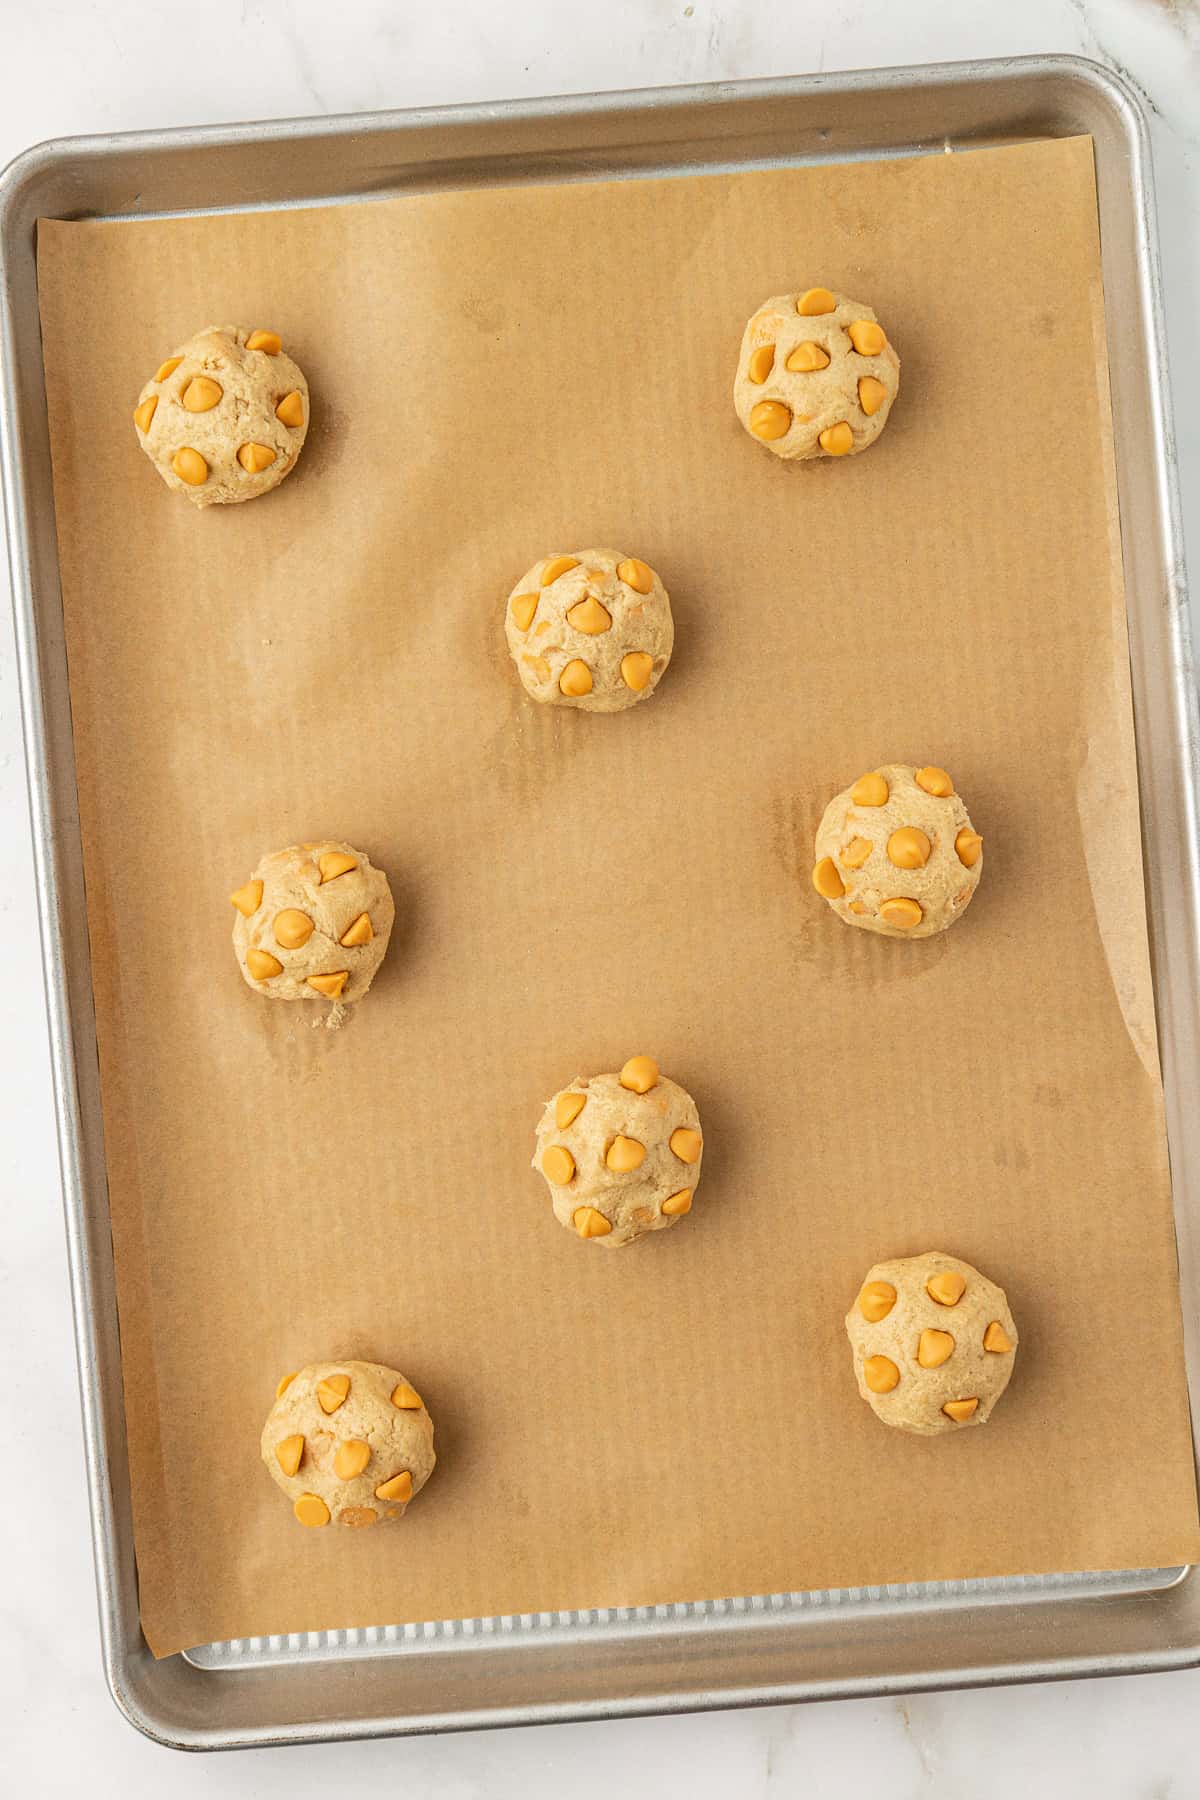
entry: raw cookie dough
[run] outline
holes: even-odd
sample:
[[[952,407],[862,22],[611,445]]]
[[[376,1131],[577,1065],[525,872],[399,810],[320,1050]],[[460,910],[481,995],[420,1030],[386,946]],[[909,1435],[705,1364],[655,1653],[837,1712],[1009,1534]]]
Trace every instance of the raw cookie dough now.
[[[652,695],[671,658],[674,630],[669,596],[657,574],[642,561],[608,550],[584,550],[542,559],[515,585],[505,605],[505,628],[509,649],[525,690],[537,701],[604,713],[618,712]]]
[[[263,856],[250,879],[229,897],[236,913],[232,943],[246,983],[267,997],[291,1000],[328,1000],[345,1005],[363,998],[383,959],[394,921],[394,906],[387,878],[363,852],[336,840],[301,844]]]
[[[537,1128],[537,1146],[532,1166],[545,1176],[558,1223],[608,1247],[620,1247],[649,1232],[676,1225],[691,1208],[694,1191],[699,1181],[703,1144],[696,1105],[683,1088],[661,1075],[654,1059],[643,1054],[630,1059],[619,1072],[577,1079],[548,1102]]]
[[[350,1360],[313,1364],[282,1379],[262,1433],[260,1450],[266,1467],[292,1503],[297,1522],[315,1528],[332,1522],[357,1528],[398,1519],[429,1478],[435,1464],[433,1423],[416,1391],[397,1370],[376,1363]]]
[[[914,1434],[933,1435],[985,1423],[1009,1382],[1019,1337],[1003,1290],[966,1262],[938,1251],[921,1255],[881,1262],[870,1269],[846,1320],[860,1394],[883,1422]]]
[[[309,427],[308,383],[298,366],[282,350],[279,335],[271,331],[211,326],[196,334],[164,361],[143,388],[133,415],[139,441],[167,485],[197,506],[244,501],[268,492],[282,481],[297,460]]]
[[[872,444],[884,428],[899,387],[899,359],[869,307],[820,287],[770,298],[757,310],[745,329],[734,387],[735,408],[745,428],[776,456],[789,460],[858,454]]]
[[[966,910],[982,874],[982,837],[972,829],[967,810],[945,769],[893,763],[866,774],[829,803],[816,834],[813,885],[847,923],[891,937],[925,938],[946,929]]]

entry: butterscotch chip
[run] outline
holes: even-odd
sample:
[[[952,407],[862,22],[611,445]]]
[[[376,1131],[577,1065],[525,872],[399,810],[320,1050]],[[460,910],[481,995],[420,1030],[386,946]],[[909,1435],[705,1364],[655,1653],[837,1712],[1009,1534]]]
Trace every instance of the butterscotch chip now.
[[[564,555],[548,559],[543,565],[540,577],[542,587],[550,585],[566,573],[578,566],[579,559]]]
[[[873,357],[881,354],[886,346],[886,337],[882,329],[878,324],[867,320],[861,319],[851,322],[847,329],[854,350],[860,355]]]
[[[262,982],[282,974],[283,964],[270,953],[257,948],[246,949],[244,961],[247,974],[254,982]]]
[[[338,1008],[353,1003],[366,994],[386,952],[394,919],[394,907],[387,878],[362,851],[328,841],[298,845],[262,857],[251,879],[230,896],[236,911],[233,934],[235,953],[248,981],[271,998],[333,1001]],[[343,1016],[338,1012],[328,1015],[334,1024]]]
[[[840,421],[820,431],[818,440],[821,450],[830,456],[843,456],[851,453],[855,448],[853,432],[848,422]]]
[[[182,446],[173,453],[170,465],[173,473],[183,483],[190,487],[199,487],[207,481],[209,473],[209,466],[205,459],[194,447]]]
[[[558,1095],[554,1103],[555,1109],[555,1124],[560,1131],[565,1130],[574,1120],[582,1110],[586,1102],[587,1094],[571,1091],[566,1091]]]
[[[266,493],[286,477],[300,453],[308,426],[308,389],[302,372],[283,351],[277,334],[213,326],[198,333],[161,365],[143,389],[134,414],[140,444],[168,486],[202,506],[240,502]]]
[[[185,387],[180,397],[180,401],[185,410],[194,413],[202,413],[210,410],[218,404],[223,395],[223,390],[218,382],[204,376],[195,376]]]
[[[374,934],[368,912],[364,912],[359,914],[337,941],[343,947],[356,947],[370,942]]]
[[[576,1165],[571,1152],[562,1145],[550,1145],[542,1153],[541,1165],[542,1171],[548,1180],[559,1186],[564,1186],[570,1183],[574,1177]]]
[[[237,452],[237,460],[241,467],[250,474],[257,475],[270,466],[275,461],[275,453],[269,446],[254,442],[247,442],[240,446]]]
[[[870,1391],[874,1393],[887,1393],[896,1388],[900,1380],[900,1371],[896,1364],[882,1355],[875,1355],[866,1359],[862,1367],[863,1380]]]
[[[566,612],[567,623],[575,630],[585,635],[598,635],[612,629],[612,616],[603,605],[590,594]]]
[[[319,1527],[329,1524],[331,1516],[328,1507],[320,1497],[311,1493],[304,1493],[296,1498],[293,1509],[295,1517],[300,1524],[307,1527]]]
[[[798,345],[786,359],[785,368],[791,373],[813,373],[830,366],[831,359],[827,351],[814,342],[807,341]]]
[[[619,1078],[621,1086],[640,1094],[646,1093],[658,1083],[660,1071],[656,1062],[651,1056],[639,1055],[628,1060],[620,1071]]]
[[[968,906],[982,873],[981,839],[971,826],[966,806],[943,769],[892,763],[865,774],[828,803],[815,836],[814,886],[846,922],[885,936],[925,938],[947,929]]]
[[[322,883],[329,882],[359,867],[357,854],[341,851],[330,851],[317,856],[317,863]]]
[[[952,1335],[942,1330],[927,1328],[920,1333],[917,1352],[917,1359],[922,1368],[936,1368],[949,1359],[955,1348],[955,1340]]]
[[[749,354],[747,368],[747,375],[750,382],[756,385],[761,385],[769,374],[774,362],[775,348],[773,343],[761,344]]]
[[[275,1400],[262,1430],[261,1453],[265,1467],[288,1498],[298,1522],[315,1527],[331,1522],[359,1529],[399,1518],[431,1474],[435,1463],[432,1422],[415,1389],[399,1371],[382,1364],[354,1360],[343,1363],[316,1363],[299,1370]]]
[[[539,596],[534,592],[514,595],[510,602],[511,615],[519,630],[527,632],[539,605]]]
[[[284,1438],[276,1445],[275,1454],[280,1468],[285,1475],[291,1476],[296,1474],[303,1456],[305,1441],[303,1434],[293,1434]]]
[[[572,1215],[572,1222],[579,1236],[585,1238],[597,1238],[609,1235],[612,1230],[612,1224],[604,1215],[592,1206],[582,1206],[575,1209]]]
[[[350,1375],[342,1373],[338,1373],[318,1381],[317,1387],[317,1397],[323,1412],[331,1414],[340,1408],[347,1398],[351,1384]]]
[[[685,1127],[680,1127],[671,1133],[669,1140],[669,1147],[673,1155],[688,1164],[694,1164],[698,1162],[701,1154],[702,1146],[701,1134],[698,1130]]]
[[[288,1386],[295,1377],[295,1372],[291,1372],[281,1378],[275,1390],[276,1398],[279,1398],[286,1390]]]
[[[751,409],[747,422],[749,431],[761,441],[772,442],[784,438],[791,428],[793,417],[791,409],[784,403],[772,400],[765,400],[756,403]]]
[[[813,885],[817,892],[827,899],[834,899],[844,894],[845,886],[832,857],[824,856],[815,864],[812,874]]]
[[[262,880],[254,880],[246,883],[230,896],[231,903],[247,918],[253,915],[262,902],[263,884]]]
[[[503,614],[508,648],[525,692],[539,702],[605,713],[620,711],[653,693],[669,662],[675,638],[669,598],[657,574],[643,561],[606,550],[583,550],[576,554],[554,556],[533,565],[509,593]]]
[[[547,1102],[539,1123],[533,1165],[546,1179],[556,1219],[579,1237],[617,1248],[648,1232],[673,1226],[692,1210],[703,1146],[695,1104],[683,1089],[660,1072],[656,1059],[643,1053],[630,1058],[619,1072],[578,1079]]]
[[[350,1481],[365,1469],[370,1459],[371,1451],[368,1443],[361,1439],[351,1438],[340,1441],[334,1453],[334,1472],[341,1481]]]
[[[857,1304],[864,1319],[875,1324],[885,1317],[895,1304],[897,1296],[895,1288],[889,1282],[877,1281],[866,1282],[860,1292]]]
[[[958,1270],[943,1270],[932,1276],[926,1284],[926,1290],[932,1299],[944,1307],[954,1307],[960,1301],[965,1290],[965,1279]]]
[[[883,1421],[905,1431],[931,1436],[985,1422],[1008,1384],[1018,1337],[1003,1291],[971,1265],[937,1251],[922,1255],[883,1262],[870,1269],[845,1320],[859,1392]],[[990,1351],[986,1340],[999,1334],[1009,1355]],[[884,1387],[879,1380],[879,1370],[895,1372]]]
[[[314,930],[314,922],[310,916],[296,908],[286,908],[276,914],[273,925],[273,931],[276,943],[286,949],[296,949],[306,943]]]
[[[396,1502],[406,1502],[412,1498],[413,1490],[412,1474],[407,1470],[402,1470],[382,1483],[374,1490],[376,1498]]]
[[[899,359],[869,307],[822,287],[771,298],[752,315],[744,334],[734,384],[734,406],[745,429],[775,455],[790,461],[858,455],[875,441],[885,426],[899,387]]]
[[[294,389],[280,400],[275,409],[275,417],[283,424],[292,429],[300,428],[305,422],[305,398],[299,389]]]
[[[1006,1353],[1013,1349],[1013,1343],[1009,1338],[1002,1324],[997,1320],[993,1320],[987,1325],[983,1340],[984,1351],[995,1354]]]
[[[639,1168],[645,1159],[646,1151],[644,1145],[638,1141],[622,1135],[617,1135],[605,1155],[605,1162],[608,1169],[616,1173],[628,1173]]]
[[[306,984],[325,998],[336,1000],[340,998],[349,978],[349,971],[344,970],[306,976]]]

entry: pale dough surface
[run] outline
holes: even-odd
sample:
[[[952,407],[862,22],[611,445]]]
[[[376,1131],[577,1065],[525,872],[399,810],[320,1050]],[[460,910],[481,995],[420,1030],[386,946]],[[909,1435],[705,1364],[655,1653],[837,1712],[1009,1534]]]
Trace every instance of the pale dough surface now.
[[[852,798],[853,784],[829,802],[817,831],[814,846],[816,864],[831,857],[844,888],[842,896],[827,898],[834,911],[849,924],[892,937],[924,938],[939,933],[961,917],[977,888],[983,869],[982,844],[973,867],[964,864],[955,848],[958,832],[972,829],[966,806],[956,791],[944,798],[931,795],[918,785],[913,764],[880,765],[876,771],[888,785],[888,798],[882,806],[857,805]],[[895,866],[887,852],[892,834],[903,827],[914,827],[923,832],[932,847],[927,863],[915,868]],[[922,909],[921,921],[911,928],[893,926],[878,912],[881,902],[898,896],[914,899]],[[859,867],[846,860],[856,856],[855,839],[870,843],[870,855]]]
[[[700,1137],[700,1120],[694,1100],[680,1085],[659,1074],[654,1086],[642,1095],[623,1086],[617,1072],[575,1079],[561,1093],[583,1095],[584,1105],[572,1122],[561,1129],[556,1122],[557,1094],[547,1104],[537,1128],[537,1145],[532,1166],[544,1174],[543,1159],[550,1146],[562,1146],[570,1152],[576,1171],[564,1186],[546,1177],[555,1215],[562,1226],[585,1236],[578,1216],[584,1208],[596,1211],[611,1227],[610,1232],[589,1234],[589,1240],[611,1248],[626,1245],[645,1234],[678,1224],[687,1211],[664,1213],[662,1203],[682,1194],[692,1195],[700,1180],[703,1142],[686,1146],[696,1159],[690,1163],[671,1149],[671,1136],[681,1128]],[[604,1160],[618,1135],[642,1144],[646,1155],[639,1168],[623,1173],[614,1172]]]
[[[244,501],[266,493],[278,485],[296,463],[310,423],[308,386],[301,369],[283,350],[276,354],[245,348],[252,331],[240,328],[211,326],[196,334],[171,354],[182,360],[162,381],[150,379],[139,394],[139,406],[152,397],[158,401],[145,432],[134,420],[138,441],[166,484],[198,507]],[[186,446],[198,451],[208,465],[208,477],[198,486],[181,479],[171,464],[176,452]],[[196,376],[215,382],[222,390],[220,399],[206,411],[190,411],[182,399]],[[275,459],[262,471],[250,474],[237,460],[238,450],[248,442],[273,450]],[[276,416],[277,406],[293,392],[301,396],[302,419],[298,425],[287,425]]]
[[[878,323],[871,307],[835,293],[833,311],[804,317],[797,313],[800,292],[771,297],[756,311],[745,328],[734,385],[734,404],[743,426],[773,454],[787,460],[803,460],[827,456],[819,441],[821,432],[843,421],[849,426],[852,439],[851,456],[868,448],[884,429],[899,387],[899,359],[889,340],[877,355],[861,355],[854,347],[846,327],[859,320]],[[792,416],[786,434],[766,440],[751,430],[751,412],[763,401],[783,403]],[[787,359],[808,343],[816,344],[830,359],[827,366],[807,373],[787,370]],[[864,376],[880,381],[885,392],[877,411],[868,416],[860,402],[858,383]],[[751,356],[767,344],[775,347],[770,370],[760,383],[750,379]]]
[[[967,1262],[938,1251],[912,1257],[879,1262],[870,1269],[845,1321],[860,1395],[884,1423],[919,1435],[935,1435],[985,1423],[1009,1382],[1019,1339],[1004,1291]],[[949,1357],[937,1367],[922,1367],[917,1356],[922,1331],[928,1329],[951,1336],[955,1342]],[[861,1311],[863,1289],[880,1281],[895,1289],[896,1300],[883,1318],[871,1323]],[[888,1393],[872,1392],[864,1378],[864,1363],[872,1357],[886,1357],[899,1371],[900,1380]],[[930,1278],[947,1271],[958,1274],[966,1283],[960,1299],[949,1307],[932,1298],[925,1287]],[[975,1413],[960,1423],[940,1410],[948,1402],[977,1398]],[[984,1350],[984,1334],[992,1323],[999,1324],[1012,1347],[1006,1351]]]
[[[398,1387],[411,1387],[404,1376],[389,1366],[358,1360],[313,1363],[291,1376],[269,1413],[261,1437],[261,1456],[271,1475],[293,1504],[306,1493],[319,1497],[330,1511],[330,1522],[359,1527],[401,1518],[409,1502],[378,1497],[376,1489],[404,1471],[411,1476],[413,1498],[427,1482],[435,1464],[433,1421],[424,1406],[400,1408],[390,1398]],[[333,1468],[338,1445],[352,1439],[367,1445],[371,1456],[361,1474],[345,1480]],[[350,1377],[347,1398],[330,1414],[324,1410],[318,1397],[318,1382],[338,1374]],[[276,1452],[282,1440],[298,1435],[305,1439],[301,1459],[294,1475],[285,1474]]]
[[[384,957],[394,920],[394,905],[387,877],[363,852],[337,839],[301,844],[262,856],[250,880],[262,883],[261,901],[247,916],[235,900],[233,941],[239,967],[249,987],[271,999],[333,1001],[343,1006],[365,995]],[[313,929],[304,944],[290,949],[278,941],[279,915],[286,911],[297,911],[312,921]],[[247,968],[247,953],[253,949],[266,952],[282,965],[279,973],[259,980]],[[356,867],[331,879],[323,879],[319,859],[329,853],[352,857]],[[339,995],[327,995],[308,985],[308,978],[344,972],[348,975]],[[372,934],[367,942],[345,946],[339,941],[366,914]]]
[[[537,701],[608,714],[623,710],[652,695],[670,660],[675,636],[669,595],[657,574],[642,562],[611,550],[581,550],[539,560],[514,586],[505,605],[505,630],[510,653],[525,690]],[[585,663],[593,682],[590,691],[581,695],[566,694],[559,685],[564,669],[574,661]],[[651,579],[645,593],[616,574],[621,564],[637,564]],[[603,625],[603,619],[594,606],[575,611],[591,597],[612,622],[601,630],[580,630],[568,615]],[[631,686],[621,668],[625,657],[649,658],[648,664],[629,671],[644,686]],[[570,559],[573,566],[546,584],[545,577],[555,563]],[[536,600],[536,608],[523,624],[529,600]]]

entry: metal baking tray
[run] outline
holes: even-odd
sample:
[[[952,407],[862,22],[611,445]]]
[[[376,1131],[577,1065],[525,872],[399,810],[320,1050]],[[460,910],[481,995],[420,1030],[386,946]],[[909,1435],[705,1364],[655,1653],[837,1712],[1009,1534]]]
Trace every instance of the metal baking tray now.
[[[1149,146],[1140,103],[1122,80],[1083,59],[1033,58],[62,141],[30,149],[0,177],[0,441],[105,1672],[116,1703],[136,1726],[163,1743],[195,1749],[646,1713],[1177,1667],[1200,1662],[1200,1578],[1193,1567],[714,1599],[693,1604],[418,1623],[234,1641],[155,1661],[140,1635],[87,928],[37,302],[36,218],[131,217],[334,203],[422,189],[643,177],[929,153],[1085,132],[1095,143],[1148,896],[1191,1389],[1197,1395],[1198,1247],[1200,984],[1196,794],[1197,722],[1168,396]]]

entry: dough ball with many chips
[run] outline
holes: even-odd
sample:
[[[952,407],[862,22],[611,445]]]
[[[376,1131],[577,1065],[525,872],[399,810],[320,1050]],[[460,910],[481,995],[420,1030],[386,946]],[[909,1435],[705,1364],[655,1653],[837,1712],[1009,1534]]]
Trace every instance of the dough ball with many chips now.
[[[676,1225],[690,1211],[700,1174],[703,1142],[696,1104],[684,1089],[661,1074],[653,1058],[642,1054],[629,1059],[620,1072],[576,1079],[548,1102],[538,1126],[533,1166],[545,1176],[558,1222],[582,1238],[619,1248],[650,1232]]]
[[[1008,1384],[1019,1340],[1004,1291],[966,1262],[940,1251],[882,1262],[871,1268],[845,1321],[860,1394],[884,1423],[920,1435],[942,1434],[985,1423]]]
[[[294,1516],[303,1526],[320,1527],[333,1522],[353,1528],[399,1519],[431,1474],[435,1464],[433,1423],[416,1390],[396,1369],[371,1362],[348,1360],[313,1364],[282,1378],[261,1436],[261,1454],[267,1469],[292,1503]]]
[[[735,408],[746,430],[775,455],[789,461],[855,455],[870,446],[883,430],[899,387],[899,359],[870,307],[822,287],[770,298],[753,316],[745,329],[734,386]]]
[[[847,923],[891,937],[927,937],[943,931],[963,914],[982,875],[982,838],[972,827],[967,810],[948,773],[940,767],[891,764],[869,772],[829,802],[816,834],[813,885]]]
[[[326,840],[301,844],[263,856],[249,881],[229,896],[236,912],[232,936],[238,962],[247,984],[269,998],[292,1000],[327,1000],[345,1006],[365,995],[384,957],[394,920],[394,905],[386,875],[361,851],[341,841]]]
[[[199,507],[244,501],[261,495],[276,487],[296,464],[310,422],[308,386],[300,368],[284,353],[277,332],[210,326],[191,338],[161,364],[142,390],[133,415],[139,441],[165,483]]]
[[[583,550],[541,559],[519,580],[505,604],[505,630],[510,653],[525,690],[537,701],[605,714],[623,710],[652,695],[670,660],[675,636],[669,596],[657,574],[645,563],[610,550]]]

